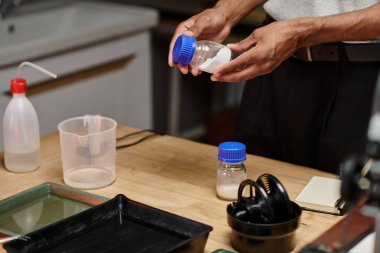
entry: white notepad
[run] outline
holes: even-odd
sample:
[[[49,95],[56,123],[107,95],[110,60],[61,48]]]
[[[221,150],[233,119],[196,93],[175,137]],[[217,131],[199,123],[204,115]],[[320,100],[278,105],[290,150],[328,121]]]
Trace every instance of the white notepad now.
[[[341,214],[341,210],[335,207],[335,203],[341,196],[340,192],[341,180],[322,177],[318,176],[314,176],[308,183],[297,197],[295,200],[300,206],[307,210],[337,214]]]

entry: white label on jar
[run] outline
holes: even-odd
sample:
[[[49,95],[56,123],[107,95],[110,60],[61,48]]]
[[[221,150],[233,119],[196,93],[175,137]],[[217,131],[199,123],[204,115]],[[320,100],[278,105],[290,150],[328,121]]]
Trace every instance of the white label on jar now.
[[[229,62],[231,59],[231,55],[232,53],[230,49],[226,47],[222,47],[218,52],[213,58],[208,58],[205,62],[198,66],[199,69],[206,72],[211,73],[213,73],[216,67],[222,64]]]

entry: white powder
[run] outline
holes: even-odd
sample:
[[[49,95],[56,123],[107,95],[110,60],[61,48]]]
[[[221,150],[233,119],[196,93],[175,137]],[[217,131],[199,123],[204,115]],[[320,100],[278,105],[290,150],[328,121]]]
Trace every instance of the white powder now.
[[[229,62],[231,59],[231,55],[232,53],[230,49],[226,47],[224,47],[219,50],[219,52],[212,58],[208,58],[205,62],[198,66],[199,69],[205,72],[211,73],[212,74],[217,66]]]
[[[236,200],[238,196],[238,194],[239,184],[230,184],[228,185],[217,185],[217,194],[220,198],[228,200]]]

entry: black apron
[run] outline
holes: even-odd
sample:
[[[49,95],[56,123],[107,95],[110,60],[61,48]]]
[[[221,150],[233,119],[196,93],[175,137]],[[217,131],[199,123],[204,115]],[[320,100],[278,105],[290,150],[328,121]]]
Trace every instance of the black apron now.
[[[374,90],[379,71],[380,62],[363,63],[331,62],[307,62],[290,57],[271,73],[247,82],[245,87],[239,112],[237,118],[234,135],[234,140],[239,141],[246,144],[248,153],[256,154],[262,156],[319,169],[339,174],[339,164],[345,156],[354,153],[363,153],[367,139],[367,130],[372,108]]]

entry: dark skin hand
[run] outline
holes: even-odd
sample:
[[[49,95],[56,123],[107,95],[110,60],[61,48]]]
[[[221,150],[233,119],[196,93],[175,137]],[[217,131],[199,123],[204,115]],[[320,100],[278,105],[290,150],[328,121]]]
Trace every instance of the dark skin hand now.
[[[179,35],[183,34],[184,35],[197,38],[197,40],[209,40],[217,42],[221,42],[229,35],[230,31],[230,26],[226,25],[226,19],[222,12],[216,9],[208,9],[203,12],[188,19],[178,25],[171,41],[170,46],[169,53],[168,62],[171,67],[177,66],[183,74],[187,74],[189,71],[195,76],[201,73],[199,70],[194,68],[192,69],[186,66],[182,66],[181,64],[174,63],[172,59],[172,51],[175,41]]]
[[[257,76],[269,73],[282,63],[281,62],[291,56],[295,52],[298,47],[298,43],[297,38],[293,36],[293,33],[286,20],[281,22],[275,22],[261,28],[258,28],[245,39],[235,44],[229,44],[228,47],[235,52],[242,53],[239,57],[224,65],[217,69],[215,73],[211,78],[213,81],[236,82],[243,80],[247,80]]]
[[[332,16],[303,18],[285,21],[278,21],[257,29],[245,39],[238,43],[228,45],[230,49],[241,54],[240,56],[228,63],[219,66],[211,77],[211,80],[225,82],[235,82],[252,79],[258,76],[266,74],[272,71],[283,61],[292,55],[298,48],[323,43],[338,41],[372,40],[380,38],[380,3],[379,3],[364,9]]]
[[[178,67],[183,74],[187,74],[189,71],[195,76],[201,73],[198,69],[192,69],[173,62],[172,57],[172,51],[175,41],[179,35],[183,34],[184,35],[196,38],[198,40],[207,40],[222,43],[226,37],[230,34],[231,28],[238,22],[253,8],[263,2],[263,0],[220,0],[215,6],[200,13],[179,24],[176,29],[170,44],[168,59],[169,66],[174,67]]]
[[[380,38],[380,2],[367,8],[356,11],[323,17],[309,17],[275,22],[255,30],[245,39],[237,43],[228,45],[231,50],[241,54],[237,58],[228,63],[219,66],[211,77],[212,81],[231,82],[237,82],[251,79],[271,72],[298,49],[302,47],[337,41],[351,41],[372,40]],[[265,1],[261,0],[220,0],[214,7],[194,16],[178,25],[170,45],[168,62],[171,67],[178,67],[182,73],[186,74],[190,71],[195,76],[201,73],[198,69],[192,69],[172,62],[172,48],[177,37],[182,34],[193,37],[199,40],[209,40],[221,43],[229,34],[232,28],[253,9]]]

